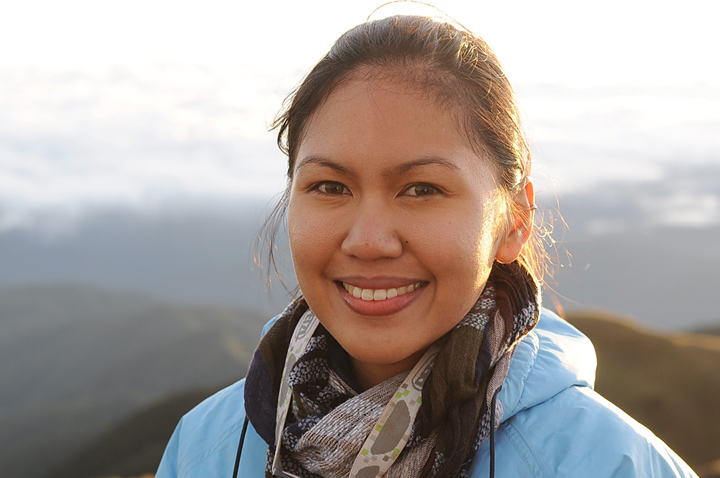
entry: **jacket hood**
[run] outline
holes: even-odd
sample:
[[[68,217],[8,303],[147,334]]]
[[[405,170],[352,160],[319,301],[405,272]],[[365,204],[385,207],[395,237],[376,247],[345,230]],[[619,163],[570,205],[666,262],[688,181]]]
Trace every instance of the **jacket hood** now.
[[[537,326],[515,346],[507,377],[498,396],[498,401],[501,405],[502,421],[507,420],[518,413],[548,400],[565,389],[576,386],[593,388],[597,363],[594,347],[587,337],[567,322],[548,310],[542,309]]]

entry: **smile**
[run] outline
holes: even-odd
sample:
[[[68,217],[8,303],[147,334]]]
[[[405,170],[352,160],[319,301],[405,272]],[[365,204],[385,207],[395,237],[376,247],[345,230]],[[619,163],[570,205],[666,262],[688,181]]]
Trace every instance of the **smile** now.
[[[427,282],[417,282],[403,287],[387,289],[364,289],[342,282],[342,284],[346,291],[354,297],[367,301],[380,301],[397,297],[414,291],[424,286]]]

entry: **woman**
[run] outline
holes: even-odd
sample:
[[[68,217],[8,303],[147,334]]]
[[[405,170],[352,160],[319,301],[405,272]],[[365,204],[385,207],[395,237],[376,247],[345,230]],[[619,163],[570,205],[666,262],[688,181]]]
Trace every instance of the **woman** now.
[[[596,358],[588,339],[540,305],[541,256],[533,225],[535,203],[530,164],[512,89],[493,53],[480,38],[462,29],[429,18],[400,16],[362,24],[342,36],[302,83],[277,122],[279,143],[288,156],[287,224],[294,265],[302,296],[267,326],[245,379],[209,398],[182,419],[165,452],[157,477],[263,476],[334,477],[494,476],[696,476],[676,455],[648,431],[592,391]]]

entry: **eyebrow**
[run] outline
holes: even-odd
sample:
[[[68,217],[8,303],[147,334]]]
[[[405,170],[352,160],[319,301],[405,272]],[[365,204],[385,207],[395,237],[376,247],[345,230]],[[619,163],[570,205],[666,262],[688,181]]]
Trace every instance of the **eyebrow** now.
[[[382,175],[389,179],[398,178],[414,168],[431,165],[438,165],[454,171],[460,171],[460,168],[453,162],[441,157],[434,156],[419,158],[396,166],[384,172]],[[298,170],[302,167],[308,164],[315,164],[332,169],[338,172],[352,177],[356,176],[350,169],[330,159],[320,156],[313,155],[302,158],[298,162],[296,168]]]
[[[418,158],[418,159],[401,164],[385,172],[384,175],[388,178],[395,178],[401,176],[414,168],[430,165],[437,165],[445,167],[456,172],[460,170],[457,164],[442,157],[430,156],[431,157]]]
[[[313,155],[302,158],[300,161],[299,160],[295,170],[298,170],[302,167],[308,164],[315,164],[332,169],[340,173],[350,176],[354,177],[355,175],[351,170],[340,164],[327,158],[320,156]]]

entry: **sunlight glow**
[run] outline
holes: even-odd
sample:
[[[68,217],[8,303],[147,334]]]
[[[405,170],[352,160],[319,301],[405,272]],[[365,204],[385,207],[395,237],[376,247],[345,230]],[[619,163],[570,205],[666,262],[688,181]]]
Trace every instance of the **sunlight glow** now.
[[[30,0],[6,5],[0,18],[0,45],[11,46],[0,50],[0,203],[7,215],[15,207],[78,201],[141,202],[160,195],[238,197],[247,194],[271,195],[284,187],[284,160],[267,129],[286,95],[339,34],[368,17],[381,2],[362,0],[340,5],[329,0],[306,2],[236,2],[213,0],[200,4],[162,0],[95,1],[89,0]],[[691,0],[680,7],[639,0],[586,3],[557,0],[547,2],[523,1],[482,3],[448,0],[437,3],[438,7],[484,37],[497,52],[518,92],[538,172],[547,171],[547,178],[535,178],[542,189],[580,190],[607,180],[655,181],[679,158],[688,165],[719,161],[720,63],[713,61],[720,34],[714,23],[713,2]],[[399,11],[414,14],[419,8],[400,4],[380,9],[375,18]]]

